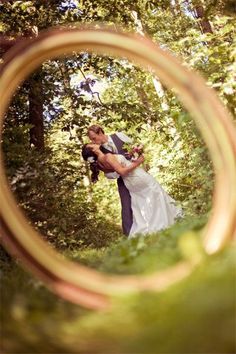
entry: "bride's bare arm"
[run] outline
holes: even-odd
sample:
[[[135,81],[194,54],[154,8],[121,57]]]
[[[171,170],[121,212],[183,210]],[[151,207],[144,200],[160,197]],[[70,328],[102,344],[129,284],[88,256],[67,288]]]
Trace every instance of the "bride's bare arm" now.
[[[107,161],[110,165],[119,175],[124,176],[125,176],[130,172],[140,165],[140,164],[144,162],[144,156],[142,155],[135,161],[132,162],[130,166],[124,167],[117,159],[115,154],[107,154]]]

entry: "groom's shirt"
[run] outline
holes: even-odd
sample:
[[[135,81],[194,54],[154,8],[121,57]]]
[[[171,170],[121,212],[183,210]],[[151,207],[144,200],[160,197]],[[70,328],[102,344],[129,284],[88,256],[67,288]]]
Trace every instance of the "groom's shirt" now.
[[[108,138],[108,142],[102,145],[105,148],[113,153],[118,153],[117,147],[116,146],[112,138],[113,137],[109,135]],[[115,133],[119,139],[125,143],[132,143],[132,139],[127,136],[127,135],[122,132],[118,132],[116,133]]]
[[[109,134],[108,138],[108,142],[102,145],[105,148],[110,151],[111,151],[111,153],[117,154],[118,152],[117,148],[111,136]],[[125,134],[122,132],[117,132],[115,133],[119,139],[125,143],[132,143],[133,140]],[[111,173],[106,173],[105,176],[109,179],[115,179],[119,178],[120,175],[116,172],[109,172]]]

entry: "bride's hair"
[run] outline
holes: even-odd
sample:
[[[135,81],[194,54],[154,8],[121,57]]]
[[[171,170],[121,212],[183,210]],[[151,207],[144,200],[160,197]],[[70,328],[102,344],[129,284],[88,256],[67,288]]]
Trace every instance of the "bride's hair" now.
[[[97,161],[97,156],[88,145],[89,144],[85,144],[82,148],[82,156],[84,160],[89,162],[91,172],[91,179],[93,183],[96,183],[98,181],[99,169]]]

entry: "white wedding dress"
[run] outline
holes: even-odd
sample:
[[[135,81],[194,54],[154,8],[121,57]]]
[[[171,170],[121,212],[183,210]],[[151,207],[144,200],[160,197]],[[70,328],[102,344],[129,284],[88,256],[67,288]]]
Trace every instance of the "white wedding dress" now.
[[[133,223],[128,238],[131,238],[138,234],[143,234],[153,233],[166,228],[175,222],[176,217],[182,217],[183,213],[181,208],[176,206],[174,200],[169,196],[155,179],[143,169],[138,167],[125,176],[122,177],[125,185],[129,191],[131,196],[131,206],[133,213]],[[117,159],[124,167],[128,166],[132,163],[122,155],[116,155]]]

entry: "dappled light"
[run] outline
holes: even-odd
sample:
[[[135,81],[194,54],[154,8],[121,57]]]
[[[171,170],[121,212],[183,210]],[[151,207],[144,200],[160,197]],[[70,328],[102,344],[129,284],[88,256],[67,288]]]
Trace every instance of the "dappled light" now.
[[[47,5],[42,1],[12,1],[0,4],[1,75],[0,86],[2,129],[2,184],[1,188],[2,240],[0,259],[4,289],[2,296],[3,352],[45,353],[49,352],[82,353],[193,353],[230,353],[234,352],[235,306],[235,223],[236,137],[232,116],[235,112],[235,85],[233,77],[234,30],[232,6],[220,0],[216,10],[210,2],[138,1],[135,5],[129,1],[58,1],[50,0]],[[85,144],[102,137],[100,149],[95,146],[89,159],[82,154]],[[137,171],[153,184],[143,193],[143,181]],[[120,179],[131,196],[131,202],[123,197]],[[99,126],[100,131],[87,134],[90,126]],[[136,221],[140,223],[138,230],[154,230],[132,233]],[[114,160],[104,158],[107,152],[119,156]],[[136,194],[144,201],[142,205],[134,205]],[[120,176],[111,179],[112,167]],[[127,203],[131,203],[132,215],[128,215]],[[154,210],[155,220],[149,217]]]
[[[92,184],[89,168],[80,155],[83,143],[89,142],[87,135],[87,127],[95,122],[105,127],[106,135],[118,131],[123,131],[135,141],[140,141],[144,145],[145,155],[144,169],[159,181],[173,198],[182,206],[185,216],[200,216],[210,212],[212,205],[213,183],[214,173],[207,149],[192,119],[171,90],[166,90],[164,98],[160,91],[162,86],[159,82],[158,91],[153,83],[153,74],[124,59],[82,53],[76,56],[48,61],[41,66],[44,73],[43,91],[47,93],[44,103],[45,135],[45,148],[39,151],[32,143],[29,151],[27,139],[31,126],[23,121],[16,127],[13,112],[20,109],[18,101],[24,99],[24,87],[28,85],[26,80],[13,103],[5,122],[3,146],[10,185],[22,207],[34,226],[52,246],[62,251],[68,249],[74,250],[89,246],[97,248],[107,246],[118,237],[122,237],[119,197],[115,180],[107,180],[101,172],[98,183]],[[74,78],[76,73],[86,72],[89,66],[96,75],[95,83],[103,80],[104,84],[100,92],[103,101],[102,105],[89,91],[93,92],[94,85],[85,90],[83,76],[80,75],[76,86]],[[168,111],[160,108],[163,100],[168,103]],[[12,142],[17,133],[18,139],[12,147]]]

